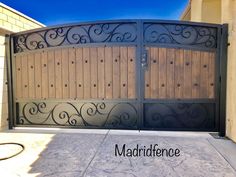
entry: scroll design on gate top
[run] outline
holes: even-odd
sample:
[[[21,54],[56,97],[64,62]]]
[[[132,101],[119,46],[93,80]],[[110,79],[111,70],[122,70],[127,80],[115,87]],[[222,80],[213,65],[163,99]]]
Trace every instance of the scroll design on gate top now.
[[[42,30],[14,36],[14,52],[17,53],[46,48],[53,47],[71,45],[77,44],[96,43],[100,43],[131,42],[136,42],[137,36],[137,30],[136,23],[120,22],[122,23],[102,23],[83,25],[77,25],[64,27],[60,27]]]
[[[199,26],[193,25],[171,24],[149,23],[145,23],[144,26],[144,42],[147,43],[167,44],[171,45],[172,44],[186,46],[196,46],[206,48],[216,48],[217,46],[217,28],[213,27]]]

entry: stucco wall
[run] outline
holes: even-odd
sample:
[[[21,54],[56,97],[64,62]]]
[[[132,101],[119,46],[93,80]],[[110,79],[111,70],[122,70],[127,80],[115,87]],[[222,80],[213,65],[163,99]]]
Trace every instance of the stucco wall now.
[[[44,25],[40,23],[9,7],[1,3],[0,4],[0,130],[2,129],[6,129],[8,126],[8,108],[7,87],[7,69],[6,67],[7,61],[5,53],[6,43],[5,35],[14,32],[18,32],[31,29],[38,28],[44,26]]]
[[[202,5],[202,17],[201,21],[205,22],[216,23],[221,23],[221,0],[203,0]]]
[[[8,108],[7,101],[7,88],[6,81],[7,83],[6,76],[6,72],[5,57],[5,37],[0,35],[0,127],[7,127]]]
[[[226,109],[226,136],[236,142],[236,85],[236,30],[236,0],[190,0],[189,5],[191,8],[191,16],[190,21],[206,22],[211,23],[229,23],[229,33],[228,40],[230,44],[228,48],[227,71],[227,86]],[[180,20],[189,20],[183,18]]]
[[[204,0],[191,0],[190,3],[191,9],[191,13],[190,11],[191,15],[191,19],[190,19],[191,21],[200,22],[202,21],[202,1]]]
[[[222,0],[222,20],[221,18],[222,23],[228,23],[229,25],[229,35],[228,40],[230,44],[228,48],[228,58],[227,77],[227,94],[226,117],[227,121],[226,124],[227,136],[236,142],[236,49],[236,1],[234,0]]]

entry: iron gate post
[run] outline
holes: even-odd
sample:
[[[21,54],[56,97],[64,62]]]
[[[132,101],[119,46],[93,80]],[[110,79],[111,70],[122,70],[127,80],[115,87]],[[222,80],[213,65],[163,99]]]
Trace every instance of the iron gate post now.
[[[6,36],[5,34],[5,43],[6,53],[6,57],[5,62],[6,60],[7,76],[7,82],[8,88],[7,86],[8,92],[8,125],[9,129],[12,129],[14,125],[13,120],[14,122],[14,110],[13,99],[14,99],[13,95],[12,78],[12,51],[11,53],[12,47],[11,37],[8,33]]]
[[[226,94],[227,76],[227,55],[228,37],[228,24],[223,24],[222,27],[221,39],[220,48],[220,98],[219,113],[220,119],[219,132],[219,136],[223,137],[224,135],[225,137],[226,125]]]

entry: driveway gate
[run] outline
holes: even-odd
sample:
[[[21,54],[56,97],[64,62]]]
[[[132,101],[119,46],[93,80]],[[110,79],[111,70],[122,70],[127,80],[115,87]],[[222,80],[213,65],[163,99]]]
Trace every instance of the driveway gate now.
[[[11,54],[9,75],[12,79],[9,84],[10,93],[11,121],[11,126],[37,126],[89,128],[147,129],[170,130],[192,130],[219,131],[221,118],[224,128],[224,116],[225,84],[221,84],[220,79],[224,76],[226,59],[224,54],[226,33],[221,32],[228,28],[221,25],[175,21],[139,20],[124,20],[120,21],[107,21],[76,24],[39,29],[18,33],[11,35]]]

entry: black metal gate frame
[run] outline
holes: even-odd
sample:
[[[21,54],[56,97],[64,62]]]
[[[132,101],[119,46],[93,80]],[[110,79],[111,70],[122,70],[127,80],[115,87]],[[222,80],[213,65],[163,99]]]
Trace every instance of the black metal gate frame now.
[[[28,125],[20,125],[20,112],[23,107],[18,105],[22,103],[33,103],[36,109],[46,106],[46,103],[57,102],[65,102],[65,100],[48,100],[45,103],[40,100],[15,100],[15,77],[14,69],[15,63],[13,59],[16,53],[22,52],[26,53],[38,50],[50,50],[50,48],[60,47],[113,46],[136,46],[136,89],[137,99],[88,100],[66,100],[67,104],[81,102],[95,105],[94,109],[95,113],[99,113],[99,109],[111,103],[116,104],[120,104],[125,103],[134,105],[137,112],[137,126],[132,127],[116,127],[114,128],[135,129],[163,129],[161,128],[148,128],[144,127],[144,104],[149,103],[207,103],[215,103],[215,127],[210,130],[219,131],[221,136],[225,136],[226,94],[226,81],[227,47],[227,34],[228,28],[227,24],[222,25],[216,24],[201,23],[178,21],[154,20],[114,20],[112,21],[100,21],[74,24],[70,24],[37,29],[13,34],[7,37],[8,47],[7,53],[8,65],[8,84],[9,116],[9,127],[10,129],[16,126],[26,126]],[[181,99],[161,100],[157,99],[153,100],[148,99],[144,99],[144,70],[141,65],[145,63],[145,47],[152,46],[170,48],[179,48],[206,51],[216,51],[216,85],[215,87],[216,99],[195,99],[187,100]],[[113,128],[109,126],[95,127],[88,125],[81,128]],[[35,125],[28,126],[43,126],[40,124]],[[198,130],[189,128],[184,130]],[[55,39],[59,39],[59,43],[57,43]],[[77,115],[82,116],[81,111]],[[168,128],[168,130],[177,130],[175,129]],[[51,126],[46,124],[44,126]]]

